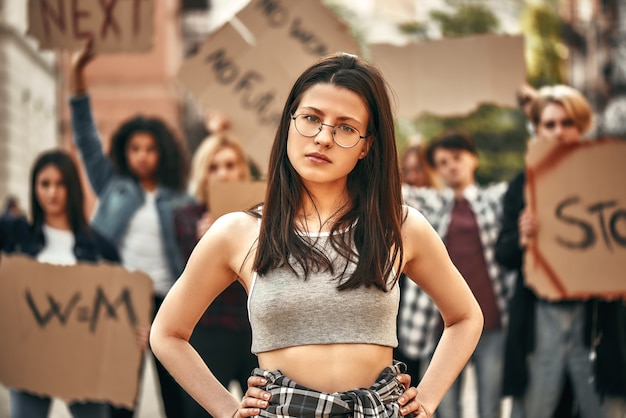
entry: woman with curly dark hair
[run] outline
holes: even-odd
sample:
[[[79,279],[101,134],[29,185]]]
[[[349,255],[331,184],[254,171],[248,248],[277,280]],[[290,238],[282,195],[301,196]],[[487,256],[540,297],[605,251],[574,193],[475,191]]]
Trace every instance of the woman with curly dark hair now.
[[[151,277],[154,287],[155,313],[175,280],[183,269],[184,265],[176,240],[173,213],[177,206],[191,202],[191,198],[185,193],[186,161],[178,142],[168,127],[160,119],[141,116],[133,117],[122,124],[112,138],[109,158],[105,156],[91,110],[84,75],[85,66],[93,59],[92,45],[89,41],[74,58],[72,66],[73,86],[70,102],[75,143],[80,153],[92,187],[99,199],[99,204],[92,221],[92,227],[116,245],[126,268],[145,272]],[[158,361],[157,368],[166,416],[170,417],[179,416],[182,406],[182,390]],[[149,328],[140,332],[139,343],[147,347]],[[132,416],[132,411],[115,410],[113,416]]]

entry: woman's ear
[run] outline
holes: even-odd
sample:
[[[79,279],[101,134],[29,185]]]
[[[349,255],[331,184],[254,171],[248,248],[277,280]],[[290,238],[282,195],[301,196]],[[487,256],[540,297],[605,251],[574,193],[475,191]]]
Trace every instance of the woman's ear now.
[[[370,149],[372,142],[372,141],[368,139],[367,141],[364,141],[361,151],[359,155],[359,159],[363,159],[368,153]]]

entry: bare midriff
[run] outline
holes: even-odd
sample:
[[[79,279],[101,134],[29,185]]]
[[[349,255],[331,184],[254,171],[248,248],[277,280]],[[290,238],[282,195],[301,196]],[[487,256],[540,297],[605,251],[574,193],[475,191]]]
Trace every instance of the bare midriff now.
[[[258,354],[259,367],[270,371],[279,370],[287,377],[299,384],[315,390],[328,393],[341,392],[357,388],[367,388],[374,383],[383,369],[392,365],[393,351],[391,347],[372,344],[326,344],[322,345],[308,345],[289,347]]]

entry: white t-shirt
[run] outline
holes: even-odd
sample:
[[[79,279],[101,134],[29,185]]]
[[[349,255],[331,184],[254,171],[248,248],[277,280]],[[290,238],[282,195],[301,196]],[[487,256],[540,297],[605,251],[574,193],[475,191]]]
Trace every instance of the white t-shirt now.
[[[58,265],[73,265],[78,262],[74,253],[75,239],[73,232],[71,231],[57,229],[44,224],[43,227],[43,231],[45,239],[45,245],[41,252],[37,255],[37,261],[47,263]]]
[[[165,252],[158,213],[156,205],[156,192],[146,192],[144,204],[137,210],[129,223],[128,228],[120,243],[120,252],[123,262],[123,266],[129,270],[137,270],[147,273],[152,280],[156,294],[164,297],[174,283],[168,264]]]

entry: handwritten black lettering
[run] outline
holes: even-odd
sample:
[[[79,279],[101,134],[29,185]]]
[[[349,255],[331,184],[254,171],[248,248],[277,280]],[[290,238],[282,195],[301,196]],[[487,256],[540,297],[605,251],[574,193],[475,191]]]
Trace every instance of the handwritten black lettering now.
[[[577,242],[568,241],[558,236],[556,240],[559,244],[567,248],[574,249],[584,250],[592,246],[596,240],[595,234],[592,226],[584,221],[571,216],[567,216],[564,212],[565,208],[574,204],[576,204],[580,201],[580,197],[570,197],[561,202],[556,208],[555,215],[557,219],[571,225],[579,227],[582,231],[584,235],[581,241]]]
[[[79,0],[72,0],[71,7],[71,18],[74,36],[78,38],[83,38],[90,35],[90,31],[82,31],[79,27],[80,20],[84,18],[88,18],[90,14],[87,10],[81,10],[78,6]]]
[[[116,320],[120,319],[119,311],[125,311],[129,324],[134,328],[137,324],[137,316],[133,305],[132,296],[128,288],[123,289],[113,302],[111,302],[101,287],[97,287],[93,302],[93,306],[76,306],[82,298],[81,292],[75,292],[68,302],[65,305],[48,293],[47,297],[48,307],[47,311],[38,306],[33,297],[30,290],[27,289],[25,293],[27,303],[38,325],[43,328],[54,318],[56,317],[62,325],[67,325],[72,317],[73,312],[76,312],[75,320],[79,322],[88,322],[90,331],[95,333],[99,320],[104,316]]]
[[[286,25],[289,19],[289,14],[287,10],[283,7],[280,1],[272,0],[260,0],[257,4],[257,9],[260,8],[265,16],[267,17],[269,26],[274,28]]]
[[[231,60],[227,59],[225,50],[222,48],[211,53],[205,58],[205,62],[214,64],[211,66],[215,72],[218,81],[222,84],[229,84],[237,78],[239,74],[239,69]]]
[[[104,15],[104,19],[101,28],[101,35],[102,39],[105,39],[107,34],[107,28],[111,27],[118,37],[120,36],[120,28],[113,16],[113,11],[117,3],[117,0],[111,0],[108,4],[106,0],[100,0],[100,4],[102,8]]]
[[[259,122],[265,125],[277,123],[280,119],[280,115],[276,112],[272,115],[273,114],[268,115],[270,105],[272,105],[274,101],[275,97],[274,93],[269,92],[259,96],[255,101],[248,101],[245,105],[249,108],[254,109],[257,113]]]
[[[234,88],[235,92],[239,92],[244,89],[247,93],[248,92],[255,87],[251,84],[254,82],[262,81],[263,77],[258,72],[252,71],[247,71],[239,80],[236,84]]]
[[[619,225],[625,225],[626,217],[626,209],[615,209],[619,202],[615,200],[607,200],[594,203],[586,207],[585,211],[591,218],[596,217],[599,230],[597,233],[594,227],[593,219],[586,220],[570,215],[565,214],[565,210],[573,205],[582,204],[580,196],[566,198],[557,205],[555,212],[556,219],[570,225],[575,226],[581,229],[583,236],[580,241],[570,241],[566,240],[561,237],[556,237],[556,242],[566,248],[581,250],[585,250],[596,244],[599,236],[603,237],[601,241],[609,251],[614,251],[614,243],[621,247],[626,247],[626,237],[623,233],[626,228],[620,230]]]
[[[48,305],[49,303],[49,309],[46,313],[42,313],[35,302],[29,289],[26,289],[26,299],[29,307],[34,316],[36,321],[40,327],[44,328],[50,320],[57,316],[61,324],[65,325],[75,306],[77,304],[81,297],[78,293],[75,293],[67,304],[64,309],[61,309],[61,303],[54,299],[51,295],[47,295]]]
[[[301,24],[302,22],[300,18],[294,18],[291,25],[290,36],[301,43],[306,51],[314,55],[319,56],[327,55],[328,49],[326,45],[312,32],[304,29]]]
[[[610,227],[611,235],[616,242],[622,247],[626,247],[626,236],[620,234],[617,224],[619,220],[626,221],[626,209],[620,209],[614,213],[611,217],[610,223]],[[626,231],[626,228],[622,229]]]
[[[90,324],[90,331],[95,332],[101,313],[101,309],[105,309],[106,314],[111,318],[118,319],[117,310],[115,309],[121,305],[125,305],[128,318],[130,323],[133,327],[137,325],[137,317],[133,307],[132,298],[129,289],[125,288],[116,300],[111,304],[102,289],[98,287],[96,292]]]
[[[91,312],[89,308],[90,307],[82,306],[78,308],[77,309],[77,320],[80,322],[89,322],[90,320],[90,314]]]
[[[66,32],[65,16],[65,12],[64,8],[65,0],[57,0],[57,5],[56,12],[50,5],[48,0],[40,0],[39,5],[40,5],[41,15],[42,20],[44,29],[46,36],[51,36],[50,20],[56,25],[61,32]]]
[[[608,248],[612,251],[611,239],[610,241],[609,232],[607,230],[604,213],[604,209],[612,207],[617,205],[617,201],[607,201],[605,202],[600,202],[592,205],[588,207],[588,212],[592,214],[596,212],[598,213],[598,218],[603,239]]]

